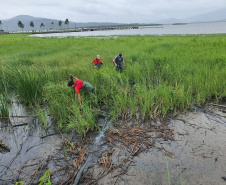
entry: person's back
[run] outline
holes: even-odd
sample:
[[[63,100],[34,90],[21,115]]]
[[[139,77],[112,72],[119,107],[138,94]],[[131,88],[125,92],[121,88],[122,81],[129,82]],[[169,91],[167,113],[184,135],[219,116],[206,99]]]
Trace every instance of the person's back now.
[[[76,92],[78,93],[76,94],[80,94],[80,90],[82,89],[84,81],[82,81],[78,79],[76,80],[75,80],[74,84]]]

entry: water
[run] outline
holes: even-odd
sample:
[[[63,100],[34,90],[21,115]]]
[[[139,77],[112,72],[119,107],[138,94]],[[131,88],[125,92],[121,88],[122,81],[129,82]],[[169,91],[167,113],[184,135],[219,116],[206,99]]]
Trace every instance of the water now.
[[[199,23],[195,24],[175,25],[165,25],[157,27],[156,26],[150,27],[152,26],[143,26],[138,28],[140,29],[135,29],[115,30],[95,31],[74,32],[66,33],[61,33],[41,34],[35,34],[30,36],[35,37],[86,37],[90,36],[93,37],[109,36],[130,35],[177,35],[198,34],[215,34],[226,33],[226,22],[215,22],[211,23]]]
[[[225,168],[226,162],[225,154],[226,148],[226,140],[225,136],[226,132],[226,117],[224,108],[211,107],[207,107],[203,109],[199,108],[176,117],[169,117],[167,122],[170,128],[174,129],[175,141],[171,142],[160,140],[156,142],[156,146],[147,152],[143,152],[133,158],[128,163],[130,164],[127,173],[118,178],[113,176],[119,173],[121,168],[100,179],[97,184],[127,184],[167,184],[166,155],[168,160],[170,176],[172,184],[182,184],[177,182],[181,174],[183,177],[183,184],[224,184],[223,178],[226,174]],[[15,184],[15,181],[20,181],[29,182],[29,178],[38,168],[40,164],[45,164],[48,157],[50,160],[44,169],[40,170],[42,176],[47,169],[53,171],[72,162],[75,158],[68,156],[68,161],[64,161],[64,155],[61,149],[62,135],[55,135],[42,138],[43,132],[37,119],[31,109],[17,102],[12,102],[10,109],[10,120],[0,119],[0,138],[11,150],[6,153],[0,153],[0,184],[6,185],[11,184]],[[104,139],[106,130],[110,128],[114,128],[113,122],[107,118],[99,118],[96,123],[100,126],[100,132],[96,133],[90,133],[93,139],[88,148],[88,153],[85,162],[79,170],[77,175],[73,184],[87,184],[79,182],[80,178],[87,175],[90,172],[93,178],[97,179],[104,168],[98,165],[98,161],[103,152],[108,150],[115,154],[112,159],[113,164],[116,166],[128,157],[128,151],[121,147],[113,147],[112,149]],[[52,184],[58,184],[65,177],[58,174],[51,178]],[[64,137],[69,141],[73,142],[72,138],[79,141],[76,134],[70,135],[64,134]],[[145,127],[145,122],[143,125],[135,120],[133,124]],[[48,133],[43,134],[47,135],[54,133],[54,129],[50,129]],[[27,125],[22,126],[12,127],[26,122]],[[161,125],[160,121],[156,120],[154,124]],[[35,178],[32,182],[36,182],[39,180]],[[146,123],[148,128],[149,123],[148,120]],[[36,178],[40,177],[37,174]]]
[[[0,184],[14,184],[17,179],[26,179],[27,175],[31,175],[40,162],[42,160],[46,160],[46,157],[50,155],[54,155],[60,147],[62,140],[59,136],[55,135],[49,136],[44,139],[41,137],[55,133],[53,128],[48,129],[48,131],[41,128],[40,124],[36,116],[34,116],[33,110],[21,104],[13,99],[9,107],[9,111],[10,119],[0,119],[0,139],[9,147],[10,151],[6,153],[0,153]],[[34,169],[30,170],[32,166]]]
[[[112,125],[112,123],[110,123],[106,118],[104,121],[99,123],[99,124],[101,128],[99,134],[95,137],[94,144],[89,147],[90,152],[91,151],[94,150],[94,152],[89,153],[87,158],[86,161],[82,167],[79,171],[77,175],[73,184],[74,185],[80,184],[79,183],[79,181],[84,171],[86,171],[89,166],[94,165],[95,161],[97,161],[99,155],[101,150],[103,150],[104,146],[103,148],[100,147],[102,139],[104,136],[104,134],[105,130],[109,129],[109,125],[113,126]]]

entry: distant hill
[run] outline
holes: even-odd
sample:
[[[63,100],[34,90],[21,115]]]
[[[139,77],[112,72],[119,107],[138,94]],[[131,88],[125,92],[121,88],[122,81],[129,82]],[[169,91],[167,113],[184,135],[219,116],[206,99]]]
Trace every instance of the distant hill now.
[[[167,19],[158,21],[158,23],[165,24],[183,23],[194,23],[215,22],[222,22],[226,21],[226,8],[222,9],[215,11],[203,14],[202,14],[185,19]]]
[[[37,30],[35,31],[44,30],[49,30],[54,29],[52,30],[71,28],[85,27],[96,26],[104,26],[121,25],[118,23],[111,23],[103,22],[101,23],[95,22],[79,23],[81,22],[75,23],[77,22],[71,22],[69,18],[69,25],[64,24],[65,20],[60,20],[62,21],[62,25],[60,28],[59,24],[58,26],[59,20],[54,19],[50,19],[38,17],[35,17],[27,15],[20,15],[10,19],[4,20],[2,20],[2,24],[0,27],[0,29],[3,29],[4,31],[15,32],[22,31],[22,29],[18,27],[18,21],[20,21],[24,24],[24,28],[23,31],[28,31]],[[34,28],[30,27],[30,22],[33,21],[34,23]],[[45,26],[44,27],[40,27],[40,26],[42,22]],[[54,22],[53,23],[53,24],[50,23]]]
[[[65,19],[60,21],[62,21],[62,25],[60,28],[58,24],[59,20],[54,19],[50,19],[38,17],[35,17],[27,15],[18,15],[18,16],[5,20],[0,20],[2,21],[2,25],[0,25],[0,29],[1,29],[5,30],[3,31],[16,32],[23,30],[17,26],[19,20],[20,21],[24,24],[24,28],[23,31],[28,31],[37,30],[35,31],[44,30],[53,30],[71,28],[87,27],[94,26],[92,27],[101,26],[110,26],[123,25],[119,23],[99,22],[85,22],[87,23],[79,22],[71,22],[69,18],[69,24],[68,26],[64,24]],[[192,17],[185,19],[176,19],[172,18],[170,19],[160,20],[156,22],[149,24],[165,24],[184,23],[188,23],[209,22],[222,22],[226,21],[226,8],[204,14],[202,14]],[[30,27],[30,22],[33,21],[34,23],[34,28]],[[40,28],[41,22],[42,23],[46,26]],[[143,25],[145,24],[141,24],[139,25]]]
[[[184,20],[189,23],[202,22],[219,22],[223,21],[222,22],[226,21],[226,8],[224,9],[223,9],[211,12],[205,14],[201,14],[187,19]]]

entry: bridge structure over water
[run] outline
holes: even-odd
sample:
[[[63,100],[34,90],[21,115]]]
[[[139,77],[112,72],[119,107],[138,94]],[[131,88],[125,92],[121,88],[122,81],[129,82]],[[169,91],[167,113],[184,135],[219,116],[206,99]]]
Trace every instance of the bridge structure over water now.
[[[70,29],[66,30],[68,29],[62,30],[48,30],[44,31],[44,30],[40,32],[41,31],[37,32],[32,32],[32,34],[36,34],[51,33],[59,33],[74,32],[78,32],[93,31],[97,31],[112,30],[118,30],[133,29],[139,29],[139,26],[113,26],[111,27],[90,27],[82,28]]]
[[[27,33],[36,34],[53,33],[59,33],[76,32],[93,31],[97,31],[112,30],[117,30],[134,29],[139,29],[139,26],[110,26],[112,27],[107,26],[103,26],[101,27],[86,27],[71,29],[55,30],[50,30],[28,31],[12,32],[10,33]],[[0,34],[8,34],[11,32],[5,32],[2,30],[0,30]]]

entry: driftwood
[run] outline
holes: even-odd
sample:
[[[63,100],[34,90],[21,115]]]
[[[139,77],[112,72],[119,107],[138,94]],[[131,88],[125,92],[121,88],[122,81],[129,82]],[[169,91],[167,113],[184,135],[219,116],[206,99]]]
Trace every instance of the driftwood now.
[[[17,127],[21,126],[28,125],[28,123],[23,123],[21,124],[14,125],[11,127]]]
[[[133,158],[143,151],[147,150],[155,146],[156,139],[173,140],[173,130],[169,129],[166,123],[158,126],[152,125],[150,129],[145,129],[138,127],[123,127],[116,129],[109,129],[105,134],[105,139],[110,146],[120,149],[120,153],[123,152],[123,157],[120,162],[118,161],[113,161],[113,156],[117,155],[120,156],[119,152],[117,153],[114,149],[110,149],[103,152],[101,158],[98,162],[99,166],[102,170],[97,177],[88,182],[87,184],[92,184],[96,183],[104,177],[111,173],[115,172],[116,174],[112,175],[112,178],[116,178],[114,185],[118,181],[118,177],[126,173],[130,165],[134,162]],[[160,132],[162,137],[152,137],[150,133]]]
[[[82,175],[84,171],[84,170],[91,159],[91,154],[90,154],[87,159],[85,163],[82,167],[77,174],[77,175],[74,181],[73,185],[77,185],[79,182]]]
[[[12,118],[20,118],[33,117],[38,117],[35,115],[30,115],[26,116],[15,116],[3,117],[0,118],[4,119],[8,119],[9,117]]]
[[[42,136],[39,138],[43,139],[50,136],[57,135],[59,133],[54,133],[44,136]]]
[[[117,184],[121,176],[126,174],[130,166],[134,162],[133,158],[138,155],[142,152],[147,150],[153,147],[157,148],[156,146],[156,142],[164,141],[173,139],[173,131],[169,129],[166,123],[157,126],[155,125],[150,125],[150,128],[146,129],[138,127],[120,127],[116,129],[110,129],[105,132],[104,142],[109,148],[101,152],[100,148],[92,152],[88,150],[89,146],[93,144],[92,138],[84,138],[74,144],[62,136],[62,152],[64,152],[64,158],[67,160],[65,165],[59,167],[51,173],[52,179],[55,176],[62,179],[56,184],[63,185],[67,185],[71,184],[76,185],[80,183],[83,183],[88,185],[95,184],[102,179],[110,174],[112,174],[111,178],[115,178],[113,184]],[[45,169],[46,161],[38,166],[37,170],[28,178],[26,182],[32,183],[34,182],[43,175]],[[99,165],[99,174],[94,177],[92,172],[86,170],[92,168],[94,171],[93,161],[96,165],[95,168]],[[90,174],[87,178],[86,171]],[[163,148],[158,148],[160,151]]]
[[[208,103],[211,105],[223,108],[226,108],[226,106],[222,105],[215,104],[213,103]]]

